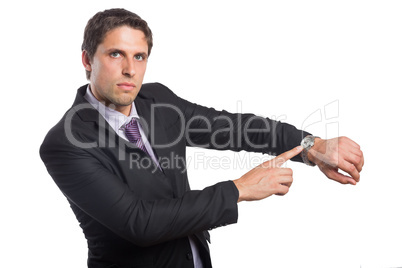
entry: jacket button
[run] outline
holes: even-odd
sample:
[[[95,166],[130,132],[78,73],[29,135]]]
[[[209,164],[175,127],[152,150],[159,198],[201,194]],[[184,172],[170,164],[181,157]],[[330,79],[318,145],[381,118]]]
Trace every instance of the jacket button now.
[[[187,253],[186,256],[187,260],[193,260],[193,256],[192,253]]]

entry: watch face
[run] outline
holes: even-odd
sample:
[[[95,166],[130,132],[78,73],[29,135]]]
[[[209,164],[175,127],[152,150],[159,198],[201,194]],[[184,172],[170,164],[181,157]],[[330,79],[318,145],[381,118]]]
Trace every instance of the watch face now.
[[[302,140],[301,146],[305,149],[313,146],[314,144],[314,138],[310,137],[306,137],[306,138]]]

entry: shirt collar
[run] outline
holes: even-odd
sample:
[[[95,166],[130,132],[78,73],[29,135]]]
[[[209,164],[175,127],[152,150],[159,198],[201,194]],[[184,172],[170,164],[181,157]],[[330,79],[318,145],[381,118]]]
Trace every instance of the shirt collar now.
[[[98,101],[92,93],[89,85],[88,84],[84,98],[101,114],[108,123],[115,131],[116,132],[121,129],[125,127],[125,126],[133,117],[138,119],[139,117],[135,106],[133,102],[130,113],[129,117],[117,111],[106,106],[101,102]]]

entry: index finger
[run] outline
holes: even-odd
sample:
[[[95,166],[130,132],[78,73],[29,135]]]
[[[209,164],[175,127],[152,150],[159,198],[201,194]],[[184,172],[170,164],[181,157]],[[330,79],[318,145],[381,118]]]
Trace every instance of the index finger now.
[[[278,168],[282,166],[285,162],[297,155],[303,150],[303,148],[302,146],[298,146],[294,148],[281,154],[270,161],[271,162],[273,166]]]

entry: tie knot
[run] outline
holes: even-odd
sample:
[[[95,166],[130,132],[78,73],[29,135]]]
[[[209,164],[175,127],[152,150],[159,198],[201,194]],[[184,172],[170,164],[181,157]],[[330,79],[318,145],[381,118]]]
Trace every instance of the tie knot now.
[[[126,124],[125,129],[125,131],[126,135],[130,142],[135,142],[141,138],[137,121],[135,118],[132,118],[130,122]]]

